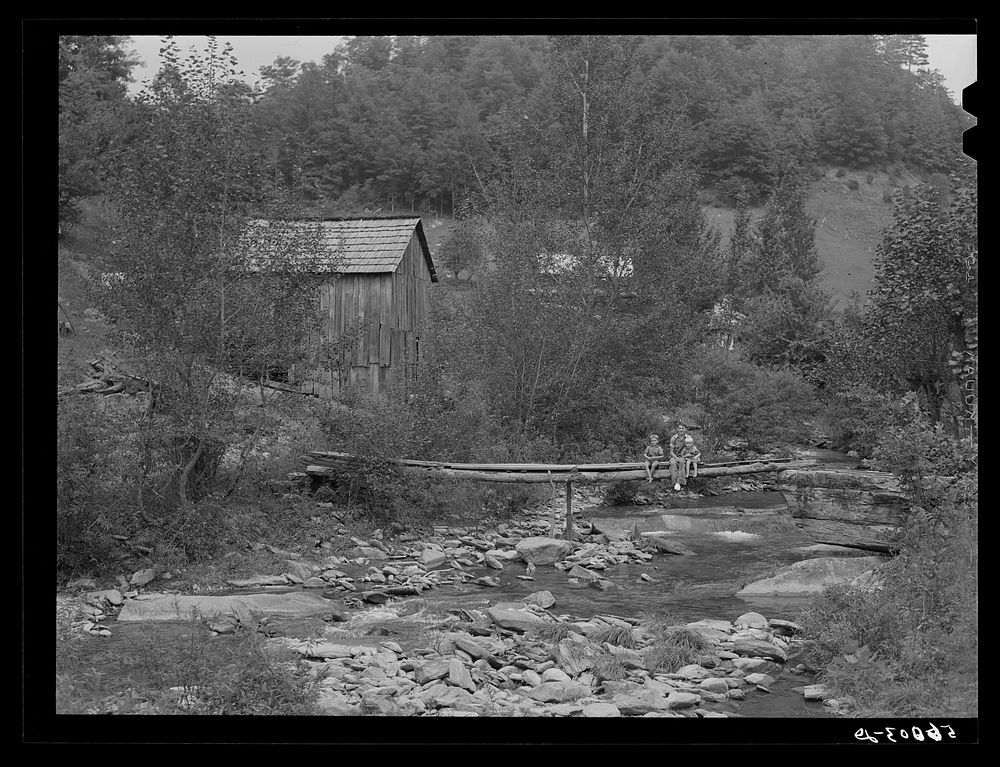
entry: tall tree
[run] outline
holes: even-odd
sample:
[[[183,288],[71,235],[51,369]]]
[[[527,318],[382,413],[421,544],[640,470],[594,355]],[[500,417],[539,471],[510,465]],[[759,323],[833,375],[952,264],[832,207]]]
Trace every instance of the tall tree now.
[[[953,429],[974,433],[978,420],[978,256],[977,195],[973,187],[958,186],[946,200],[931,186],[921,186],[898,201],[892,227],[886,230],[876,250],[874,282],[860,332],[847,333],[837,351],[837,365],[850,373],[846,382],[865,382],[895,396],[910,391],[918,393],[921,405],[933,421],[943,421]]]
[[[787,165],[776,171],[774,189],[756,226],[749,257],[741,259],[741,283],[737,289],[738,303],[746,309],[749,319],[743,335],[746,350],[752,360],[773,365],[788,365],[808,370],[823,360],[824,335],[829,312],[829,299],[818,283],[822,268],[815,244],[815,223],[805,209],[806,187],[798,169]]]
[[[524,109],[510,114],[495,176],[482,182],[488,225],[487,248],[494,265],[478,283],[476,314],[479,367],[500,372],[488,381],[492,396],[515,422],[547,434],[554,442],[585,439],[601,422],[615,396],[642,386],[660,395],[682,369],[668,360],[696,336],[697,312],[710,304],[713,275],[718,275],[717,246],[702,219],[695,197],[697,176],[685,166],[686,126],[680,115],[655,108],[637,71],[638,39],[622,37],[568,36],[552,40],[548,75]]]
[[[124,101],[132,69],[139,61],[125,50],[128,38],[115,36],[60,36],[59,41],[59,224],[76,221],[79,201],[100,191],[105,167],[104,158],[119,128],[117,111]]]
[[[251,218],[281,215],[257,153],[249,142],[251,98],[239,75],[231,49],[211,40],[206,51],[184,56],[169,37],[161,50],[162,67],[152,85],[135,100],[125,119],[125,139],[115,153],[115,173],[109,176],[109,198],[118,214],[102,266],[105,273],[100,300],[137,377],[149,383],[151,399],[142,444],[148,456],[159,455],[170,467],[167,487],[154,488],[167,509],[188,509],[198,495],[196,477],[209,480],[223,451],[243,433],[238,418],[238,389],[221,378],[225,370],[264,377],[269,366],[287,366],[300,359],[316,310],[314,296],[308,289],[310,238],[280,224],[248,227]]]

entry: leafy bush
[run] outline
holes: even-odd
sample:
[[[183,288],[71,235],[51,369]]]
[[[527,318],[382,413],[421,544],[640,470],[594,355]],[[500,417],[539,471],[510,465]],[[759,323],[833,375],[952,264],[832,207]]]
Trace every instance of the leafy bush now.
[[[57,420],[56,570],[68,576],[84,572],[97,574],[118,564],[123,559],[123,552],[116,536],[124,535],[130,528],[127,464],[117,452],[119,436],[95,410],[92,401],[81,399],[60,399]]]
[[[371,521],[380,524],[419,524],[449,516],[479,515],[484,511],[505,515],[544,495],[546,490],[515,485],[495,487],[486,483],[404,473],[386,462],[385,458],[418,458],[424,460],[487,461],[500,462],[522,460],[530,454],[526,443],[503,433],[492,424],[479,399],[468,394],[457,396],[446,391],[438,394],[420,391],[408,398],[396,397],[383,400],[349,399],[330,407],[322,419],[329,448],[356,456],[361,459],[336,477],[333,488],[341,502],[360,505]]]
[[[811,386],[793,372],[768,370],[740,360],[712,353],[702,363],[699,402],[705,413],[705,441],[711,449],[718,450],[731,440],[744,440],[750,450],[765,450],[778,445],[803,441],[808,435],[810,422],[816,411],[815,397]]]
[[[900,425],[913,413],[906,402],[891,397],[866,384],[859,384],[832,394],[829,398],[821,419],[829,433],[834,447],[841,450],[856,450],[861,457],[871,457],[879,443],[893,427]]]
[[[840,694],[850,694],[864,714],[874,716],[976,715],[978,700],[978,492],[975,445],[948,437],[942,430],[917,420],[884,436],[874,452],[882,467],[897,472],[914,501],[904,520],[897,541],[900,553],[877,571],[876,588],[829,588],[801,617],[814,662],[825,666],[824,675]],[[935,476],[939,472],[952,472],[950,479]]]
[[[612,506],[629,506],[636,505],[638,501],[638,495],[643,486],[639,481],[628,480],[613,483],[607,486],[604,499],[604,504]]]

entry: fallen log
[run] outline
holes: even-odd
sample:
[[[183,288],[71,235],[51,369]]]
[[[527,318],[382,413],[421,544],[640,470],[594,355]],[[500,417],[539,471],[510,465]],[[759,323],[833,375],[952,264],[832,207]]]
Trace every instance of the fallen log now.
[[[561,472],[598,472],[643,470],[646,465],[642,462],[630,462],[587,464],[493,463],[475,463],[386,458],[363,457],[345,453],[322,451],[311,451],[302,456],[304,463],[337,467],[350,466],[362,466],[368,463],[382,463],[400,466],[468,471],[511,472]],[[790,469],[816,466],[815,459],[777,458],[760,458],[751,460],[699,464],[699,473],[710,468],[714,470],[723,467],[741,467],[762,464],[780,464],[783,469]],[[667,468],[661,465],[662,471]]]
[[[646,480],[645,469],[633,469],[604,471],[558,470],[549,469],[530,471],[499,471],[417,466],[395,463],[394,468],[411,475],[508,483],[547,483],[551,481],[565,482],[596,483],[641,480]],[[790,468],[802,468],[815,465],[815,461],[805,460],[796,462],[768,463],[761,462],[740,466],[699,467],[698,477],[712,477],[772,472]],[[335,476],[349,468],[349,464],[338,466],[310,464],[305,467],[306,473],[315,476]],[[660,468],[654,475],[654,480],[670,480],[669,470]]]

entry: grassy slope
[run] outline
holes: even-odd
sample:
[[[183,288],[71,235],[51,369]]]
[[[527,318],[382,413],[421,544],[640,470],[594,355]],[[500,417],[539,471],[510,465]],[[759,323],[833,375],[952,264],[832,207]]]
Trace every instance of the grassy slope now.
[[[894,192],[903,183],[912,183],[914,179],[891,179],[884,173],[874,173],[869,183],[867,173],[849,172],[838,178],[835,170],[828,170],[824,176],[810,185],[807,211],[817,221],[816,242],[819,255],[824,264],[823,286],[842,302],[855,291],[864,297],[872,282],[872,261],[874,250],[883,229],[891,223],[893,205],[882,198],[885,192]],[[732,230],[734,210],[724,207],[710,207],[705,209],[708,220],[718,226],[725,237]],[[848,185],[851,180],[858,182],[858,190],[851,190]]]

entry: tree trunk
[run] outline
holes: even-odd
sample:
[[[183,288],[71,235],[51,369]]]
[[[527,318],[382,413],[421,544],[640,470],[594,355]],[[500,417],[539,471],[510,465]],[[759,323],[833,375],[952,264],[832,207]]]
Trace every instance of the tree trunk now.
[[[189,506],[189,501],[187,495],[187,487],[188,479],[192,470],[204,452],[205,444],[204,440],[199,440],[198,447],[193,456],[184,467],[180,476],[178,484],[178,492],[181,508]]]

